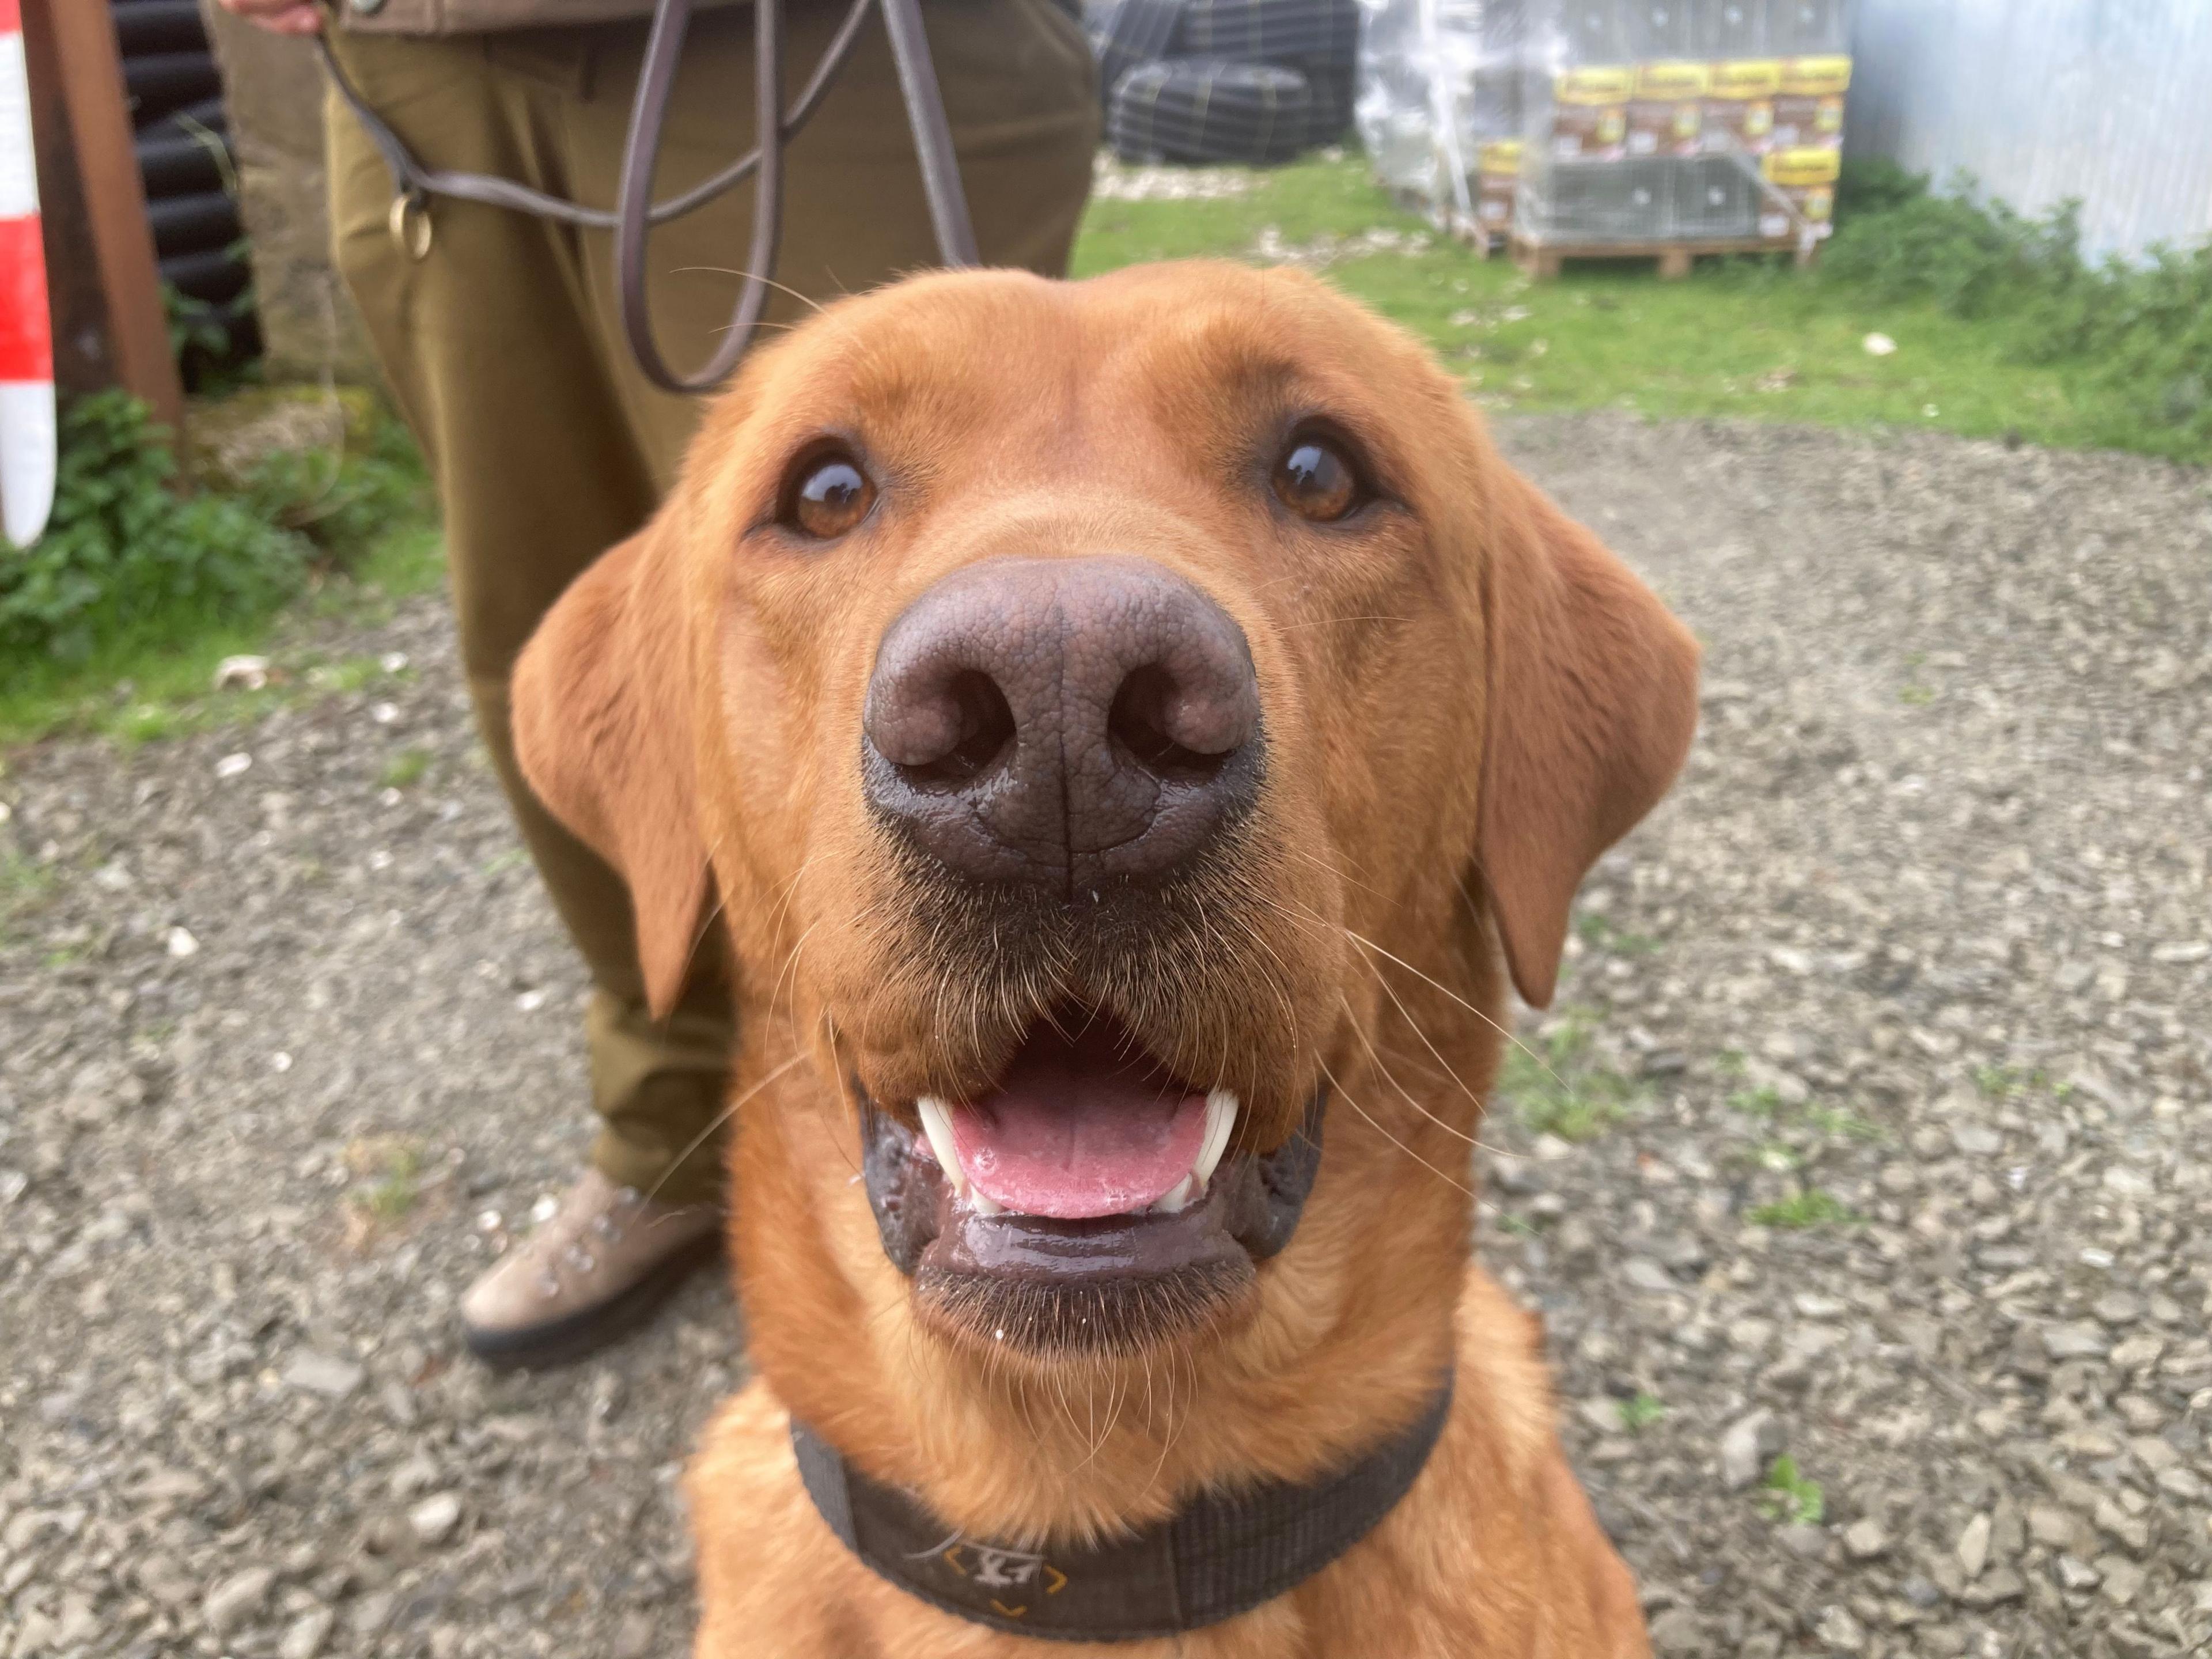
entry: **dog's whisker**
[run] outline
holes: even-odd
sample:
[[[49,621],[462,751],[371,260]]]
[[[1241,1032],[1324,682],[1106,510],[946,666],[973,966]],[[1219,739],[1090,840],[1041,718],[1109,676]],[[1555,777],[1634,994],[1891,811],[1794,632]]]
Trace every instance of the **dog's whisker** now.
[[[674,274],[715,274],[729,276],[745,281],[758,281],[810,307],[817,315],[827,310],[820,302],[797,289],[767,276],[736,269],[708,265],[689,265],[672,268]]]
[[[1360,947],[1373,951],[1416,975],[1489,1025],[1538,1066],[1564,1091],[1572,1095],[1572,1089],[1545,1060],[1510,1030],[1458,994],[1411,963],[1346,927],[1345,934]]]
[[[1401,1084],[1383,1060],[1361,1023],[1356,1018],[1348,1000],[1340,1000],[1349,1023],[1358,1037],[1376,1070],[1417,1113],[1474,1149],[1504,1157],[1503,1150],[1487,1146],[1477,1137],[1461,1130],[1420,1103]]]
[[[719,1115],[684,1146],[645,1196],[648,1201],[654,1198],[678,1169],[734,1117],[738,1109],[785,1073],[801,1063],[805,1056],[798,1054],[775,1067],[730,1102]]]
[[[1340,1098],[1394,1146],[1468,1198],[1479,1201],[1478,1195],[1469,1188],[1432,1164],[1394,1135],[1352,1098],[1323,1061],[1321,1068]]]

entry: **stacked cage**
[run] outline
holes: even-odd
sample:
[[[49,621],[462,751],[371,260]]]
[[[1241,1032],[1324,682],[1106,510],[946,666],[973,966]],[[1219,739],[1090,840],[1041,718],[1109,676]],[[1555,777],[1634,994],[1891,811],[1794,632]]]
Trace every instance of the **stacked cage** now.
[[[1808,243],[1826,234],[1832,212],[1850,70],[1845,0],[1370,0],[1361,51],[1358,113],[1363,139],[1384,184],[1426,204],[1438,222],[1488,235],[1508,229],[1555,244],[1694,246],[1763,240]]]
[[[1524,237],[1564,244],[1654,243],[1689,246],[1767,240],[1817,240],[1830,225],[1850,66],[1845,0],[1543,0],[1531,21],[1523,174],[1515,223]]]
[[[1099,65],[1109,143],[1123,161],[1271,164],[1339,138],[1348,124],[1359,32],[1359,0],[1108,0],[1090,14],[1089,27]]]

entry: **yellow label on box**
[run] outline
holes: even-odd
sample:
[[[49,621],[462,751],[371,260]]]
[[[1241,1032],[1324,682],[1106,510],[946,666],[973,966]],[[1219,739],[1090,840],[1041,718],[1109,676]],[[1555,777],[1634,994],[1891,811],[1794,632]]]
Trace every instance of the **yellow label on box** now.
[[[1792,58],[1781,66],[1780,91],[1791,95],[1820,97],[1841,94],[1849,89],[1853,60],[1847,56]]]
[[[1577,105],[1598,106],[1626,101],[1633,90],[1634,71],[1629,67],[1593,66],[1559,70],[1555,77],[1555,95],[1560,102]]]
[[[1779,60],[1733,60],[1713,64],[1711,73],[1710,94],[1724,99],[1748,100],[1771,97],[1781,88],[1783,64]]]
[[[1786,187],[1834,184],[1840,176],[1841,150],[1825,148],[1799,148],[1776,151],[1765,157],[1761,168],[1767,180]]]
[[[1482,143],[1478,153],[1478,172],[1486,177],[1516,177],[1520,170],[1523,144],[1521,140],[1500,140]]]
[[[1642,64],[1635,70],[1635,96],[1640,99],[1662,100],[1700,97],[1705,93],[1710,77],[1709,67],[1704,63],[1672,60]]]

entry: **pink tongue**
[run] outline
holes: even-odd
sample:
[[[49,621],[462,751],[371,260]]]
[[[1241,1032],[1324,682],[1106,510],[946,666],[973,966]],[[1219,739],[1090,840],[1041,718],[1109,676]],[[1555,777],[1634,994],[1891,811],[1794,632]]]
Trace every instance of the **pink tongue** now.
[[[950,1115],[958,1159],[971,1185],[1007,1209],[1037,1216],[1078,1220],[1143,1210],[1168,1194],[1192,1170],[1202,1141],[1206,1120],[1205,1100],[1140,1057],[1126,1054],[1122,1040],[1100,1023],[1072,1042],[1045,1027],[1029,1038],[996,1091],[974,1103],[953,1105]]]

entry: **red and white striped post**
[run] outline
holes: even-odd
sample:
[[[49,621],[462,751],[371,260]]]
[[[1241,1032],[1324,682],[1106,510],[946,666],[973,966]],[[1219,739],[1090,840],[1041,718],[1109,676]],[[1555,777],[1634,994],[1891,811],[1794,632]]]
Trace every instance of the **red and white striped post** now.
[[[56,481],[56,413],[52,329],[20,0],[0,0],[0,527],[15,547],[28,546],[43,532],[52,507]]]

